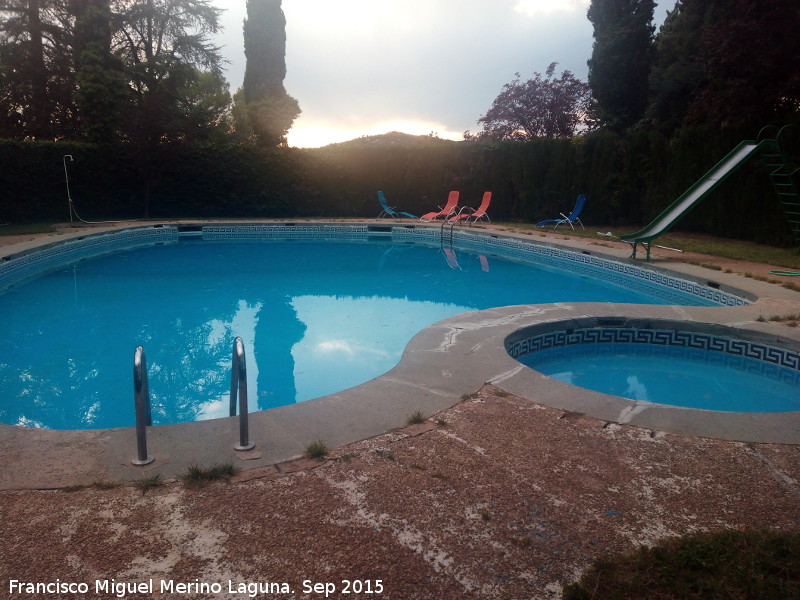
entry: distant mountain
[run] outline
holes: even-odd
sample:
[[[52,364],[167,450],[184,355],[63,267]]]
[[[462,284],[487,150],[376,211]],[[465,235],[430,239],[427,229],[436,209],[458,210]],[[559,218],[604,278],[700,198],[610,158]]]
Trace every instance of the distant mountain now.
[[[370,136],[363,136],[352,140],[326,145],[320,149],[347,148],[357,147],[382,146],[392,145],[405,146],[428,144],[446,144],[459,143],[454,141],[440,138],[434,134],[426,135],[413,135],[400,132],[394,131],[388,133]]]

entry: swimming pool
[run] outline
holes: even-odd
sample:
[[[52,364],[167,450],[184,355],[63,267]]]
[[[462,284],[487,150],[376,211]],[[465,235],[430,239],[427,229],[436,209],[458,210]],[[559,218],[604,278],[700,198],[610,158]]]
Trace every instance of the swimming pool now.
[[[440,319],[466,311],[505,305],[592,301],[645,304],[728,305],[748,303],[715,287],[596,257],[501,237],[458,232],[444,243],[438,228],[365,226],[301,226],[284,224],[271,226],[146,227],[77,240],[7,260],[0,264],[1,305],[6,321],[0,353],[0,384],[4,390],[0,420],[10,424],[59,429],[103,428],[132,425],[130,376],[133,348],[140,343],[147,351],[154,425],[226,416],[232,338],[241,335],[248,351],[248,386],[254,411],[334,393],[380,375],[398,362],[407,341],[418,331]]]
[[[763,342],[744,339],[733,330],[717,333],[689,328],[678,322],[627,323],[620,319],[616,325],[580,327],[568,324],[562,329],[532,335],[511,345],[508,352],[525,365],[562,382],[635,401],[706,410],[737,412],[800,412],[800,349],[771,345]]]

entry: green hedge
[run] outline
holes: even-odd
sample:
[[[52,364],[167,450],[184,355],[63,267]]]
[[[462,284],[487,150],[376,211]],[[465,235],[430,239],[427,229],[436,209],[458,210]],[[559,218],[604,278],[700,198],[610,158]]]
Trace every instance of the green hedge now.
[[[85,219],[196,217],[219,218],[254,217],[373,217],[380,212],[375,191],[382,189],[393,206],[418,215],[444,203],[450,189],[460,190],[462,204],[477,206],[485,189],[494,192],[489,215],[496,220],[538,221],[570,210],[577,194],[586,193],[588,200],[583,217],[584,223],[605,227],[646,224],[745,137],[734,131],[725,138],[699,130],[681,130],[672,140],[644,130],[623,137],[606,131],[571,140],[542,139],[530,142],[452,142],[426,137],[377,137],[311,150],[258,148],[232,143],[201,146],[165,145],[145,150],[126,145],[108,147],[62,142],[37,143],[0,140],[0,222],[64,221],[68,218],[63,156],[70,153],[76,160],[67,164],[71,194],[79,214]],[[680,229],[783,245],[791,244],[789,229],[761,162],[755,159],[737,172],[681,222]]]

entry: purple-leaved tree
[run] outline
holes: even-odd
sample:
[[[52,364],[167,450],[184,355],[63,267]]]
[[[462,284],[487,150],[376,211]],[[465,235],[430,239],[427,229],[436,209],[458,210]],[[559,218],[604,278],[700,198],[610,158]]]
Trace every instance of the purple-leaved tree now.
[[[477,121],[483,129],[475,135],[468,131],[463,136],[468,140],[512,140],[523,141],[541,137],[558,138],[567,138],[587,132],[595,125],[590,117],[592,98],[588,84],[579,80],[567,69],[559,77],[555,77],[557,62],[549,64],[544,79],[538,71],[528,81],[522,81],[519,72],[513,81],[505,85],[486,114]]]

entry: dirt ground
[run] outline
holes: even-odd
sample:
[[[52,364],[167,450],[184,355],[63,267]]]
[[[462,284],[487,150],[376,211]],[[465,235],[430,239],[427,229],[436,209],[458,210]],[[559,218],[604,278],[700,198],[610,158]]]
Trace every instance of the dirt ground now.
[[[448,599],[553,599],[598,556],[624,552],[671,536],[726,527],[800,530],[800,447],[750,444],[687,437],[616,425],[532,403],[489,386],[424,423],[335,450],[323,461],[300,460],[238,475],[230,483],[218,482],[193,490],[176,481],[143,494],[135,488],[0,492],[0,598],[112,598],[102,582],[113,579],[117,585],[153,581],[153,593],[125,593],[125,598],[326,598],[323,583],[336,589],[327,598]],[[86,583],[88,594],[28,595],[11,592],[10,581]],[[197,585],[184,595],[175,591],[180,583]],[[265,581],[275,584],[274,593],[259,592]]]

